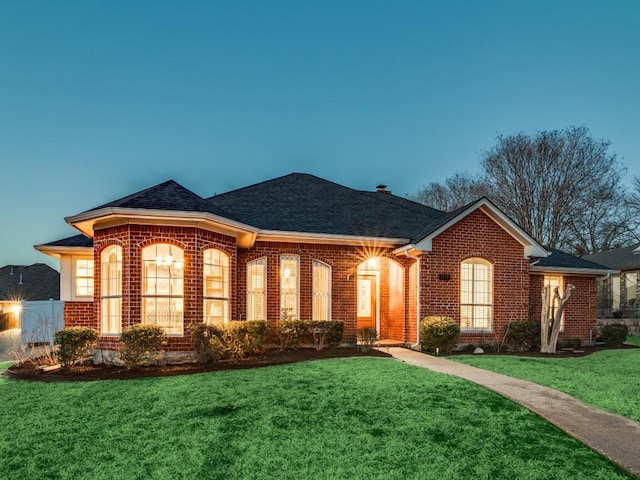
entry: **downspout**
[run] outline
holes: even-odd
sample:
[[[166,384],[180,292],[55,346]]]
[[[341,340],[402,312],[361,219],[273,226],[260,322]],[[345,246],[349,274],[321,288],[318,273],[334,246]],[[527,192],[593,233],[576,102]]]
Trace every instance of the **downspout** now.
[[[411,255],[408,249],[404,251],[406,257],[416,260],[417,270],[417,282],[416,303],[417,301],[416,310],[416,318],[417,326],[416,324],[417,339],[417,343],[411,345],[411,348],[414,349],[420,344],[420,307],[421,304],[420,299],[420,290],[421,264],[419,256]]]

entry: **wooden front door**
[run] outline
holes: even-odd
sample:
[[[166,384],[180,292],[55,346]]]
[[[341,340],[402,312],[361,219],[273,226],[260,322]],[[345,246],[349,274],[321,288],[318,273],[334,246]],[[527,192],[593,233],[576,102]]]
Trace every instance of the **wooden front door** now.
[[[358,275],[357,284],[357,328],[371,327],[377,330],[376,319],[377,321],[377,283],[375,275],[367,274]]]

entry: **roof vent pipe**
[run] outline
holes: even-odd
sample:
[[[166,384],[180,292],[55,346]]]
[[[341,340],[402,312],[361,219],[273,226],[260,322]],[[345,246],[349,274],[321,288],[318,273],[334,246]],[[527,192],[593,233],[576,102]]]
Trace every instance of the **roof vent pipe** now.
[[[23,279],[23,275],[24,274],[20,273],[20,276],[18,284],[21,285],[23,285],[24,284]]]
[[[386,189],[387,187],[388,186],[384,184],[380,184],[376,186],[376,191],[379,193],[391,194],[391,191]]]

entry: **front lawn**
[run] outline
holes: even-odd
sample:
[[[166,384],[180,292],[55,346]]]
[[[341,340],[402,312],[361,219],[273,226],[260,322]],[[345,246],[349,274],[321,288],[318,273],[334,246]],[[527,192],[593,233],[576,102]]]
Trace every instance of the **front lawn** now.
[[[640,336],[629,336],[626,338],[626,342],[628,343],[632,343],[636,345],[640,345]]]
[[[457,378],[441,375],[389,359],[359,358],[311,362],[250,370],[230,371],[172,377],[81,383],[40,383],[0,379],[0,426],[0,479],[50,478],[65,479],[343,479],[440,479],[612,479],[627,478],[616,466],[532,413],[497,394]]]
[[[580,358],[562,358],[560,353],[557,358],[518,357],[510,356],[484,356],[466,355],[452,356],[447,358],[471,365],[527,380],[559,390],[575,397],[586,403],[611,412],[619,414],[640,422],[640,349],[625,349],[602,351]]]

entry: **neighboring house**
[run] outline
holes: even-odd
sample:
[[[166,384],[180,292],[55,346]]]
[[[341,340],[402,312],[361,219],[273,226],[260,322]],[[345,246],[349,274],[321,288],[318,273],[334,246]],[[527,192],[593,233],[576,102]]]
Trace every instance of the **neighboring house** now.
[[[282,319],[344,320],[344,342],[355,343],[357,328],[374,327],[381,337],[412,345],[419,343],[419,320],[428,315],[450,315],[461,325],[460,343],[475,343],[500,339],[510,321],[540,320],[541,288],[545,282],[562,287],[573,282],[577,288],[565,314],[563,336],[591,339],[596,325],[595,278],[609,271],[604,267],[543,247],[485,198],[448,214],[393,195],[382,186],[376,191],[358,191],[311,175],[295,173],[208,198],[201,197],[171,180],[65,219],[82,234],[36,247],[41,252],[60,258],[66,325],[86,325],[100,330],[102,350],[116,350],[120,332],[132,325],[142,323],[161,325],[169,335],[169,350],[190,351],[189,323],[223,323],[233,320],[267,320],[274,329]]]
[[[587,255],[583,258],[608,267],[616,271],[612,274],[598,278],[598,318],[640,318],[639,286],[640,266],[640,243],[632,246],[610,250],[595,254]]]
[[[54,269],[43,263],[37,263],[29,266],[19,265],[8,265],[0,268],[0,330],[20,327],[22,313],[39,301],[60,300],[60,274]]]

